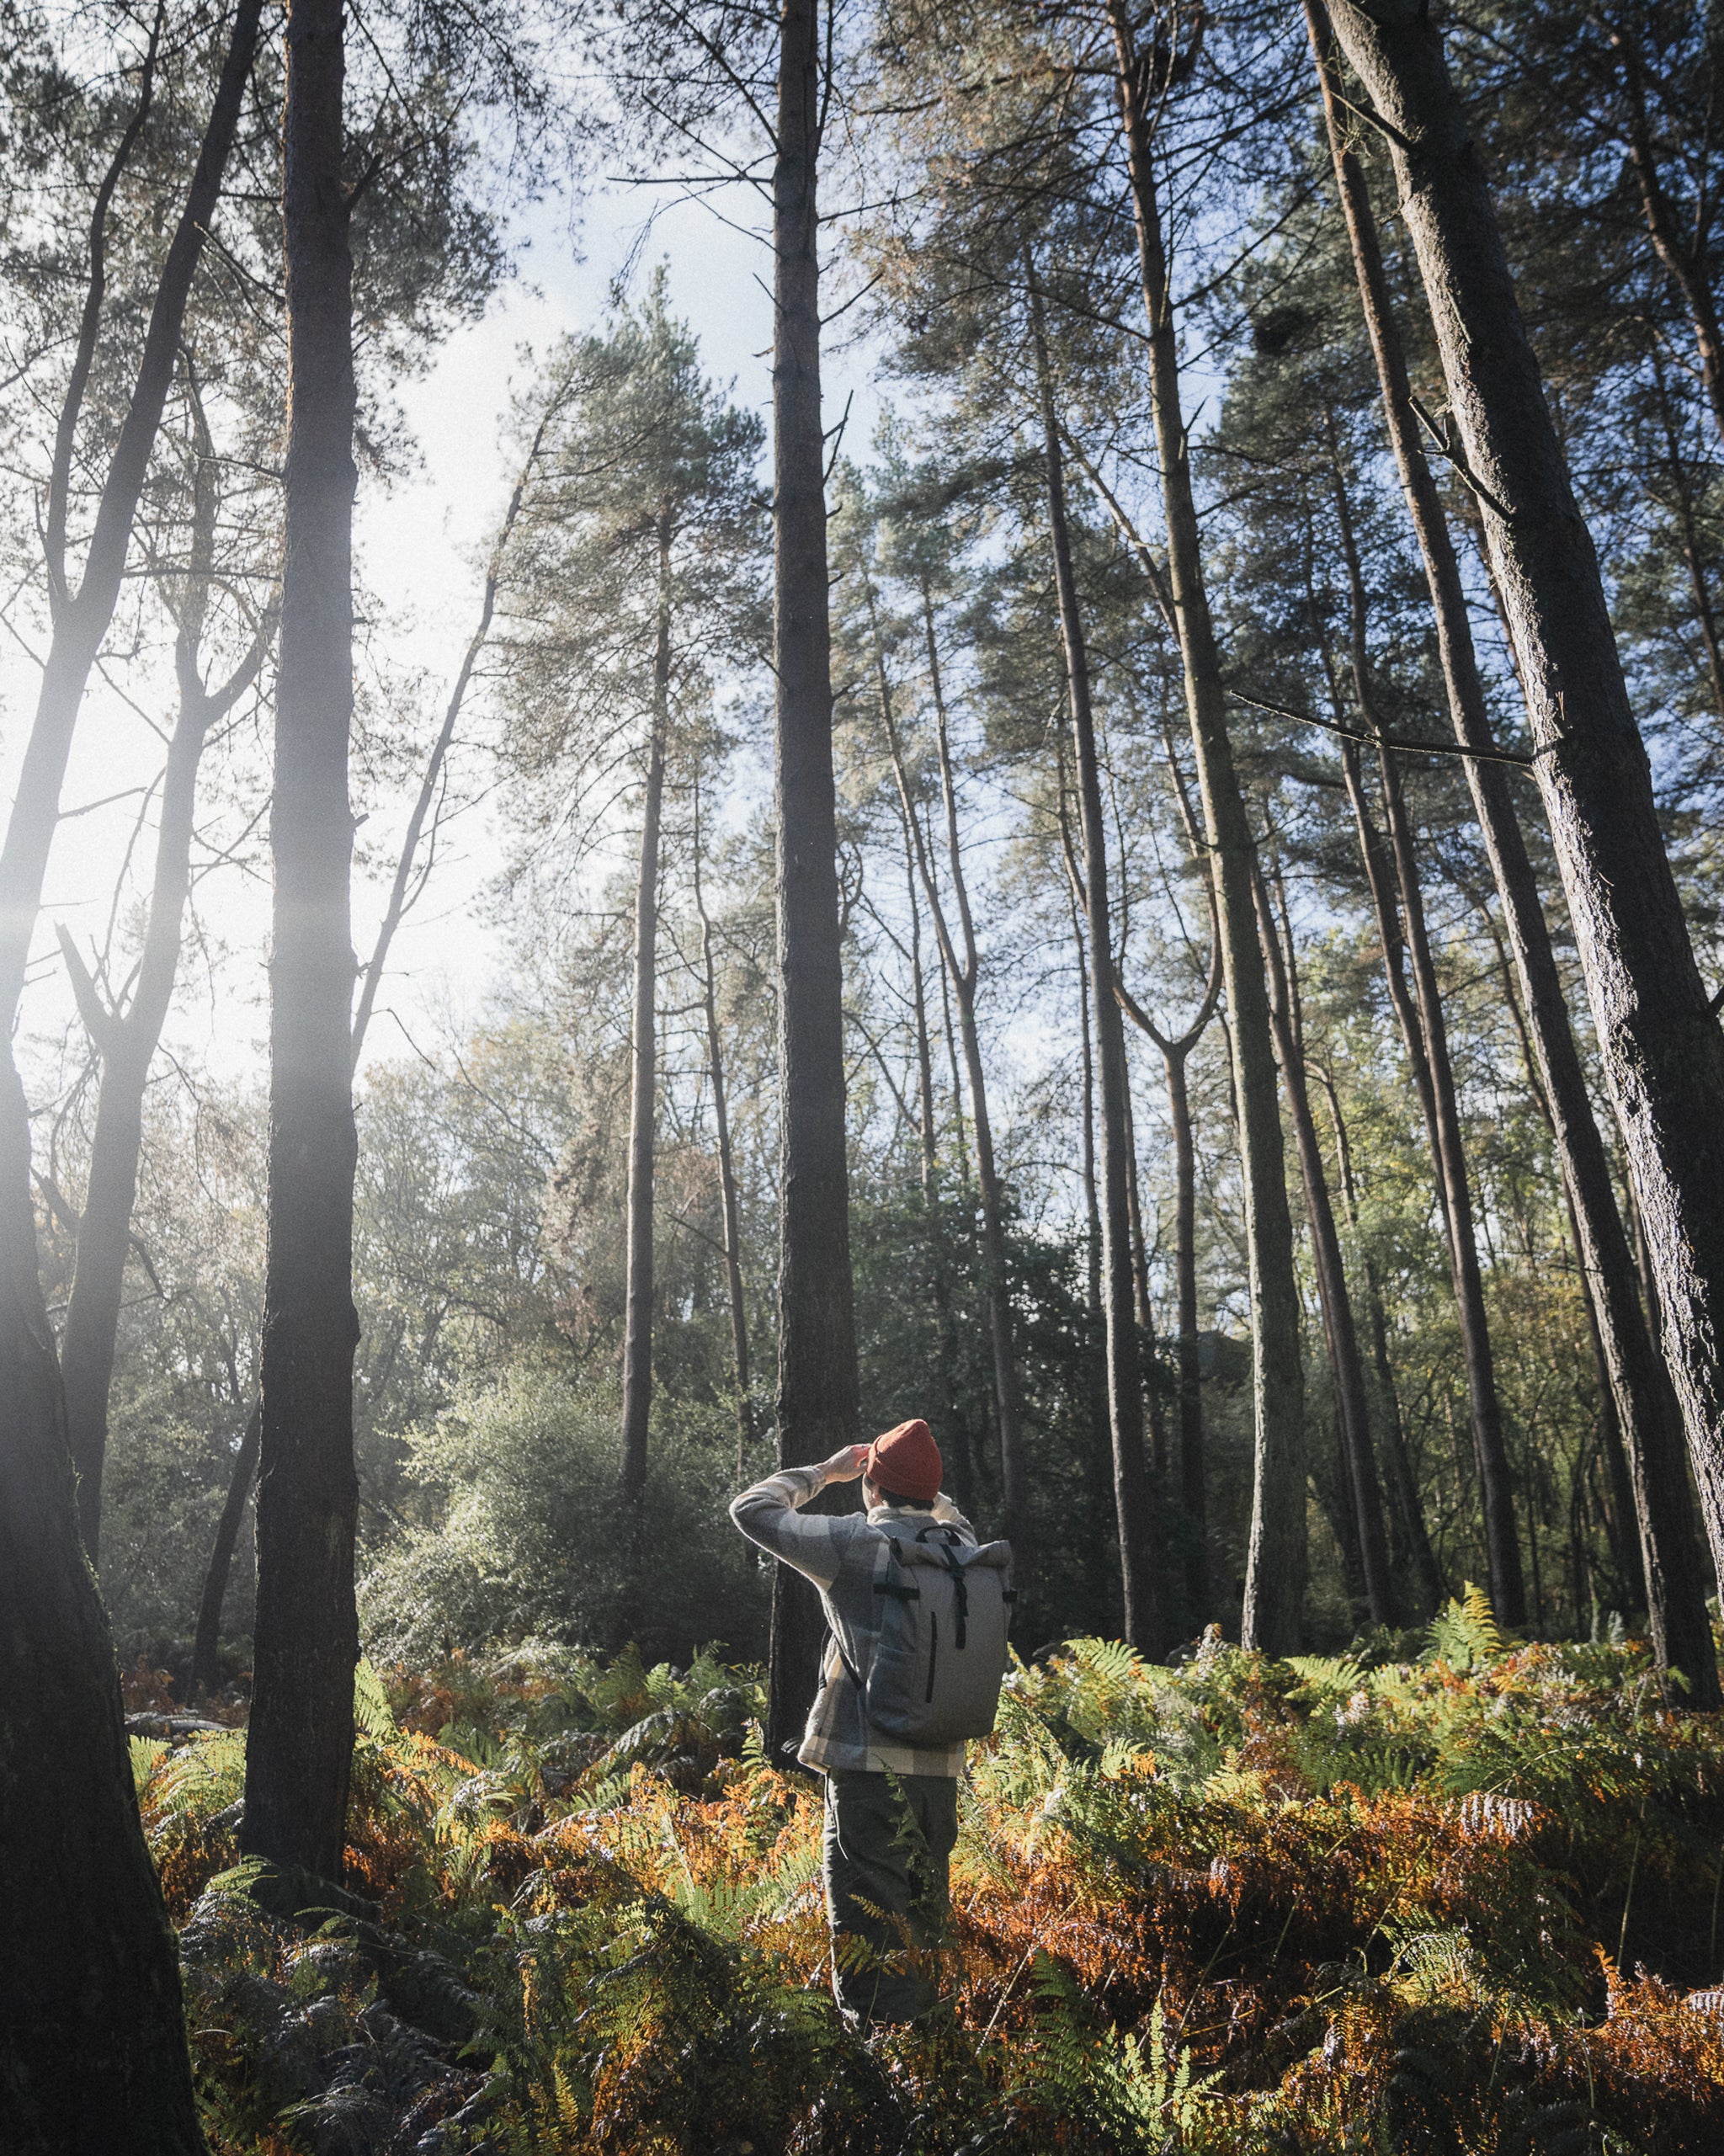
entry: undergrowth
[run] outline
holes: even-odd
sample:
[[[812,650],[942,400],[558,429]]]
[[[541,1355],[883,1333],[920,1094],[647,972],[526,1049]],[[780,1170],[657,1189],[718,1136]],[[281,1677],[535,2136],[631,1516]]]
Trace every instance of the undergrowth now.
[[[973,1749],[956,1858],[944,2007],[926,2026],[861,2039],[835,2013],[820,1892],[818,1787],[773,1770],[760,1750],[758,1675],[702,1657],[687,1673],[545,1649],[360,1679],[348,1887],[315,1928],[278,1923],[235,1845],[243,1733],[137,1748],[146,1823],[182,1938],[190,2023],[211,2146],[224,2156],[1036,2156],[1056,2150],[1503,2156],[1702,2156],[1724,2146],[1724,1994],[1720,1978],[1724,1727],[1665,1704],[1640,1645],[1504,1647],[1477,1595],[1445,1611],[1420,1660],[1266,1660],[1210,1642],[1182,1669],[1149,1667],[1118,1643],[1083,1640],[1009,1679],[995,1739]]]

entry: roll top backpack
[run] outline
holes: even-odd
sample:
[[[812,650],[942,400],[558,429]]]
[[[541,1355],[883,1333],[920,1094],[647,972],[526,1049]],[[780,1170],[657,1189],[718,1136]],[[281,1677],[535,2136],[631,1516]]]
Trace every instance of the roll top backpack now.
[[[1007,1633],[1013,1600],[1010,1545],[1003,1540],[977,1546],[949,1525],[935,1521],[913,1530],[898,1523],[879,1529],[886,1542],[873,1589],[883,1605],[878,1642],[862,1683],[868,1724],[883,1735],[918,1748],[948,1746],[992,1733],[1008,1660]]]

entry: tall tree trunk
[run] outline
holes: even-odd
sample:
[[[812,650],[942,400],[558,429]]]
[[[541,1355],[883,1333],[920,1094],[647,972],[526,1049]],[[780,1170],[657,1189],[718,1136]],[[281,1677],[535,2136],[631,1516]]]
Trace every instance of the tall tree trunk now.
[[[65,929],[58,933],[82,1020],[103,1064],[84,1206],[78,1223],[74,1277],[60,1347],[69,1441],[78,1482],[81,1530],[93,1565],[98,1562],[101,1493],[110,1388],[140,1156],[144,1094],[177,975],[184,905],[190,885],[190,858],[198,773],[208,732],[253,681],[273,632],[273,610],[240,666],[219,690],[207,689],[199,668],[218,503],[214,452],[194,387],[199,460],[185,600],[176,641],[178,711],[166,760],[152,893],[134,993],[124,1010],[106,1005]]]
[[[733,1377],[738,1439],[738,1476],[742,1476],[747,1450],[754,1435],[750,1395],[748,1331],[741,1258],[738,1193],[730,1127],[726,1083],[719,1020],[713,927],[702,891],[700,775],[697,769],[694,783],[693,893],[701,930],[702,998],[719,1168],[727,1297],[732,1333]]]
[[[1111,1430],[1108,1411],[1103,1273],[1104,1237],[1097,1169],[1094,1062],[1090,993],[1079,880],[1077,875],[1062,804],[1061,822],[1071,883],[1071,918],[1078,980],[1078,1013],[1082,1093],[1080,1174],[1085,1206],[1084,1264],[1085,1311],[1091,1335],[1084,1355],[1091,1432],[1084,1478],[1099,1520],[1114,1503]]]
[[[138,1818],[109,1623],[81,1539],[59,1364],[41,1294],[31,1199],[29,1124],[23,1089],[9,1051],[0,1060],[0,1859],[8,1885],[0,1922],[0,2071],[10,2146],[20,2156],[62,2156],[65,2150],[124,2148],[141,2156],[192,2156],[204,2148],[192,2090],[176,1946]],[[191,279],[215,210],[256,45],[259,0],[242,0],[199,157],[158,284],[136,382],[107,472],[78,589],[67,591],[63,558],[50,561],[55,626],[0,862],[0,1031],[9,1041],[16,1021],[71,741],[85,684],[117,602],[134,519],[178,352]],[[74,383],[54,476],[65,487],[81,389]],[[92,297],[75,362],[93,346],[100,311],[99,264],[93,260]],[[92,230],[99,242],[105,199]]]
[[[1412,828],[1405,803],[1398,757],[1380,746],[1378,761],[1389,845],[1432,1104],[1435,1168],[1442,1193],[1468,1393],[1470,1422],[1478,1471],[1493,1605],[1502,1623],[1515,1627],[1527,1621],[1527,1605],[1513,1492],[1479,1260],[1469,1170],[1442,1000],[1428,927]],[[1333,485],[1349,599],[1351,669],[1356,704],[1365,728],[1381,737],[1384,732],[1376,708],[1369,652],[1366,594],[1344,479],[1337,455],[1333,466]]]
[[[825,494],[821,396],[817,189],[822,100],[818,0],[783,0],[774,179],[774,653],[781,1169],[778,1418],[780,1456],[784,1464],[820,1460],[856,1439],[859,1402],[850,1256]],[[796,1736],[816,1686],[822,1626],[815,1590],[783,1565],[774,1575],[768,1740],[774,1763]]]
[[[1675,1397],[1636,1290],[1634,1264],[1567,1011],[1548,929],[1504,767],[1472,756],[1465,760],[1468,781],[1501,902],[1556,1142],[1590,1306],[1630,1465],[1655,1654],[1682,1669],[1705,1704],[1717,1698],[1716,1669]],[[1307,9],[1364,313],[1375,353],[1386,422],[1429,588],[1451,724],[1463,746],[1488,749],[1493,743],[1459,566],[1441,501],[1417,426],[1403,348],[1388,294],[1368,189],[1335,103],[1328,19],[1317,0]]]
[[[28,1118],[22,1089],[8,1059],[0,1068],[0,1858],[8,1883],[0,1923],[0,2102],[8,2156],[67,2156],[69,2151],[122,2149],[157,2156],[192,2156],[204,2148],[193,2095],[176,1944],[139,1822],[108,1616],[82,1547],[54,1339],[41,1297],[30,1195]]]
[[[1667,1360],[1675,1382],[1716,1565],[1724,1566],[1724,1393],[1716,1345],[1724,1324],[1724,1042],[1700,977],[1658,823],[1647,758],[1630,707],[1592,540],[1577,504],[1519,311],[1486,178],[1445,61],[1439,29],[1417,0],[1336,0],[1333,18],[1345,56],[1388,128],[1402,210],[1429,298],[1459,455],[1481,499],[1487,546],[1507,607],[1535,746],[1535,767],[1575,931],[1604,1072],[1621,1127],[1658,1286]]]
[[[659,554],[660,593],[655,646],[652,709],[637,876],[631,1042],[631,1107],[627,1193],[626,1276],[621,1425],[621,1490],[626,1502],[637,1503],[645,1487],[652,1388],[654,1191],[657,1059],[656,1038],[657,947],[661,817],[665,773],[670,660],[668,535],[661,529]]]
[[[935,1425],[951,1487],[966,1515],[974,1508],[975,1494],[968,1434],[957,1413],[954,1375],[957,1357],[956,1329],[944,1260],[944,1238],[938,1213],[938,1137],[926,975],[923,965],[918,859],[921,835],[919,820],[914,817],[898,750],[895,715],[874,585],[867,580],[865,588],[881,716],[899,781],[897,797],[903,849],[910,931],[908,952],[917,1073],[920,1176],[927,1255],[927,1284],[935,1317],[937,1339],[934,1402]],[[939,698],[938,652],[934,636],[931,597],[924,591],[929,652]]]
[[[285,468],[285,552],[271,833],[274,865],[268,1246],[260,1369],[261,1441],[257,1510],[258,1595],[242,1848],[247,1853],[335,1882],[342,1877],[353,1733],[354,1673],[359,1651],[353,1567],[358,1492],[353,1442],[353,1360],[359,1330],[350,1286],[356,1139],[351,1085],[354,961],[351,941],[349,744],[353,700],[351,534],[356,474],[349,202],[343,176],[344,61],[342,0],[289,0],[284,145],[284,227],[288,321],[289,426]]]
[[[982,1212],[983,1290],[989,1320],[1006,1531],[1020,1554],[1019,1573],[1027,1578],[1033,1555],[1027,1539],[1019,1388],[1011,1330],[1008,1263],[1004,1222],[1005,1199],[993,1149],[987,1078],[976,1009],[980,958],[964,867],[953,765],[944,705],[937,670],[934,674],[937,750],[946,828],[947,865],[962,945],[961,956],[934,879],[932,860],[910,788],[904,749],[888,702],[882,710],[902,813],[912,833],[923,890],[957,1011],[958,1031],[971,1099],[978,1196]]]
[[[1414,858],[1395,764],[1385,750],[1378,762],[1392,835],[1387,846],[1370,811],[1359,750],[1351,740],[1343,740],[1343,768],[1378,929],[1391,1003],[1398,1020],[1426,1126],[1461,1333],[1492,1600],[1503,1623],[1525,1622],[1525,1599],[1509,1472],[1490,1354],[1462,1134]],[[1337,466],[1333,476],[1349,576],[1354,691],[1363,725],[1380,732],[1368,671],[1363,592],[1345,492]],[[1334,670],[1325,651],[1322,663],[1338,719],[1344,707]],[[1414,983],[1407,982],[1409,955]]]
[[[1062,443],[1055,407],[1040,288],[1030,267],[1030,305],[1041,408],[1046,498],[1073,738],[1090,969],[1090,1008],[1098,1066],[1102,1273],[1109,1417],[1120,1549],[1125,1639],[1134,1647],[1151,1651],[1161,1644],[1160,1572],[1144,1428],[1141,1367],[1134,1309],[1125,1125],[1127,1077],[1122,1016],[1115,995],[1104,817],[1091,700],[1088,652],[1070,548]]]
[[[1254,881],[1276,1046],[1299,1160],[1326,1337],[1334,1382],[1353,1534],[1356,1540],[1361,1584],[1370,1621],[1390,1626],[1397,1621],[1397,1601],[1391,1576],[1381,1489],[1373,1447],[1363,1366],[1342,1250],[1310,1100],[1290,924],[1286,950],[1261,872]]]
[[[254,1404],[249,1414],[231,1466],[229,1482],[206,1569],[196,1621],[190,1670],[190,1690],[194,1699],[215,1690],[218,1680],[220,1631],[234,1552],[257,1465],[261,1436],[261,1408]]]
[[[1399,1396],[1388,1351],[1386,1317],[1380,1280],[1368,1252],[1360,1254],[1374,1366],[1377,1379],[1397,1541],[1391,1555],[1397,1568],[1406,1565],[1414,1578],[1412,1615],[1429,1618],[1444,1599],[1445,1585],[1431,1546],[1422,1498],[1407,1444]],[[1316,1068],[1328,1102],[1334,1136],[1343,1202],[1350,1231],[1357,1233],[1359,1227],[1358,1195],[1346,1126],[1333,1074],[1320,1064],[1308,1061],[1307,1068]]]
[[[1154,1318],[1150,1298],[1148,1253],[1143,1218],[1133,1101],[1128,1083],[1125,1103],[1125,1144],[1129,1169],[1126,1189],[1128,1220],[1131,1240],[1134,1318],[1139,1334],[1152,1467],[1157,1478],[1165,1475],[1168,1467],[1168,1435],[1161,1384]]]
[[[1188,1051],[1182,1046],[1163,1047],[1175,1158],[1175,1253],[1180,1498],[1189,1535],[1185,1569],[1186,1592],[1193,1614],[1201,1622],[1209,1597],[1206,1490],[1207,1483],[1198,1319],[1198,1291],[1195,1251],[1195,1160],[1187,1073]]]
[[[1599,1389],[1598,1436],[1610,1496],[1603,1511],[1611,1562],[1626,1589],[1630,1605],[1647,1607],[1647,1592],[1637,1528],[1634,1484],[1615,1397],[1612,1372],[1601,1329],[1592,1277],[1586,1265],[1586,1247],[1568,1177],[1564,1176],[1564,1200],[1571,1245],[1575,1254]],[[1514,1021],[1528,1085],[1547,1129],[1556,1143],[1556,1125],[1514,978],[1512,961],[1493,916],[1481,904],[1483,924],[1493,945],[1505,1002]],[[1675,1436],[1677,1463],[1686,1483],[1686,1465],[1672,1399],[1669,1403],[1671,1428]],[[1689,1519],[1690,1541],[1694,1541],[1694,1522]]]
[[[915,844],[904,794],[900,790],[897,804],[903,844],[910,934],[909,945],[913,1023],[918,1082],[918,1126],[922,1194],[925,1204],[933,1199],[939,1147],[934,1099],[932,1052],[922,953],[921,913]],[[871,580],[864,578],[881,721],[889,739],[896,733],[891,692],[878,613],[877,595]]]
[[[1178,341],[1141,72],[1126,0],[1107,0],[1150,335],[1150,381],[1168,540],[1168,587],[1178,631],[1221,940],[1235,1059],[1236,1098],[1242,1158],[1250,1298],[1253,1320],[1254,1445],[1252,1516],[1242,1621],[1244,1643],[1272,1653],[1292,1652],[1301,1644],[1306,1576],[1306,1442],[1299,1305],[1275,1061],[1252,890],[1253,841],[1232,757],[1220,662],[1203,575],[1200,541],[1180,398]]]

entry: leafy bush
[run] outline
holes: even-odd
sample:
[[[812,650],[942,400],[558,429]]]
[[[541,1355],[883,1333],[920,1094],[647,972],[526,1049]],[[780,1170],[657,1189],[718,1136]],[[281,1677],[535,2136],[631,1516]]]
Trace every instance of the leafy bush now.
[[[762,1648],[768,1596],[763,1573],[727,1519],[734,1429],[711,1445],[682,1432],[657,1435],[638,1515],[619,1495],[616,1404],[613,1390],[538,1372],[517,1372],[460,1397],[453,1410],[410,1438],[407,1472],[424,1493],[436,1521],[404,1535],[361,1585],[361,1621],[375,1660],[426,1666],[455,1647],[476,1650],[535,1637],[612,1653],[633,1638],[651,1660],[689,1656],[699,1641],[718,1637],[744,1656]]]

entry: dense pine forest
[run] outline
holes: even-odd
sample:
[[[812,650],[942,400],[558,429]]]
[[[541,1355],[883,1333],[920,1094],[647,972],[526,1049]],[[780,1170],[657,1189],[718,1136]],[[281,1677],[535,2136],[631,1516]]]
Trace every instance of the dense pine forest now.
[[[1290,2156],[1700,2156],[1724,2146],[1724,13],[1709,0],[0,0],[0,2149],[8,2156],[1038,2156],[1059,2149]],[[1016,1600],[996,1727],[968,1748],[935,2009],[897,2024],[839,2010],[821,1780],[795,1758],[817,1685],[836,1682],[815,1591],[732,1525],[737,1493],[922,1418],[974,1535],[1010,1541]]]

